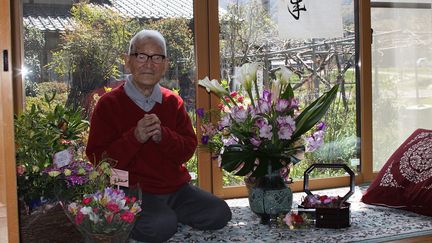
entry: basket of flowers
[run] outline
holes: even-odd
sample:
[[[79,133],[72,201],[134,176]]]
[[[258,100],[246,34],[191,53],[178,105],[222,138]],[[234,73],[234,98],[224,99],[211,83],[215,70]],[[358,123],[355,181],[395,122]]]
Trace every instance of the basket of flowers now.
[[[350,203],[346,202],[349,197],[354,193],[355,187],[355,173],[345,164],[312,164],[304,173],[304,190],[307,195],[299,206],[299,211],[306,215],[311,216],[315,219],[315,226],[319,228],[342,228],[349,227],[351,223],[350,210]],[[331,168],[344,169],[350,176],[350,189],[344,197],[337,196],[333,196],[313,194],[309,189],[309,174],[316,168]]]
[[[35,105],[14,117],[15,134],[18,196],[19,200],[20,234],[21,242],[60,242],[66,238],[74,242],[80,242],[81,235],[68,220],[57,200],[54,189],[59,186],[57,180],[44,171],[53,164],[53,155],[60,151],[70,149],[78,155],[85,143],[85,134],[89,124],[83,117],[80,109],[72,109],[59,104],[55,106],[52,105],[55,94],[52,96],[46,96],[42,103]]]
[[[49,177],[54,179],[58,182],[53,183],[56,197],[63,209],[63,213],[82,235],[82,239],[86,242],[125,242],[134,223],[137,215],[141,210],[140,205],[141,199],[139,191],[136,196],[127,196],[123,190],[116,189],[110,184],[112,172],[111,160],[105,159],[95,166],[86,160],[74,159],[74,155],[71,149],[68,149],[55,154],[52,166],[46,168],[44,171]]]
[[[131,231],[138,214],[141,210],[141,201],[134,196],[128,197],[123,190],[110,187],[104,189],[91,194],[84,195],[81,199],[70,202],[64,204],[65,211],[67,215],[80,232],[84,235],[86,241],[93,242],[102,242],[106,243],[115,242],[126,242]]]

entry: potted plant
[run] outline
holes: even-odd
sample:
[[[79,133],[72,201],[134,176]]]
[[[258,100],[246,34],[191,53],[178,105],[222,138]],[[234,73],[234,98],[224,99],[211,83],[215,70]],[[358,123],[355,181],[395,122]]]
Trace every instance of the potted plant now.
[[[251,183],[249,198],[251,209],[262,217],[262,223],[267,223],[270,215],[275,215],[291,209],[292,194],[283,181],[288,179],[290,168],[302,160],[305,151],[314,151],[323,141],[325,124],[319,123],[337,94],[338,86],[337,84],[306,107],[301,108],[290,83],[291,73],[287,67],[282,67],[276,72],[273,80],[269,80],[269,88],[260,88],[257,79],[257,70],[261,68],[258,63],[246,63],[239,70],[235,78],[240,85],[240,89],[231,91],[226,83],[207,79],[199,80],[199,84],[218,96],[222,102],[219,106],[217,111],[205,111],[199,108],[197,112],[202,124],[201,128],[202,134],[201,143],[210,149],[220,160],[221,167],[227,171],[247,178],[247,183]]]

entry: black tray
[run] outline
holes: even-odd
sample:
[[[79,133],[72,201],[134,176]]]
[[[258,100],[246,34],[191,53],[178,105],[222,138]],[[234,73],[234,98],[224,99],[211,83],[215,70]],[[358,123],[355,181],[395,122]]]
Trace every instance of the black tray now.
[[[309,173],[316,168],[341,168],[348,172],[350,176],[350,189],[348,193],[342,198],[339,208],[315,208],[315,212],[311,215],[315,217],[316,221],[315,226],[319,228],[342,228],[349,227],[351,223],[350,210],[350,203],[345,201],[354,193],[355,187],[355,175],[353,171],[345,164],[312,164],[304,173],[304,186],[303,188],[306,194],[313,195],[309,188]],[[298,205],[299,209],[310,209],[302,205]]]

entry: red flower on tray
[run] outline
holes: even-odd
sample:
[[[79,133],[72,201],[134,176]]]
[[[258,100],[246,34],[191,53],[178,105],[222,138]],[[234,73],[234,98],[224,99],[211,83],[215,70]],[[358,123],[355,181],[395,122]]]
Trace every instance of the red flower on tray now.
[[[339,196],[318,195],[317,194],[313,195],[307,195],[307,196],[303,198],[303,200],[301,204],[304,208],[337,208],[341,207],[344,203],[342,200],[343,198]]]

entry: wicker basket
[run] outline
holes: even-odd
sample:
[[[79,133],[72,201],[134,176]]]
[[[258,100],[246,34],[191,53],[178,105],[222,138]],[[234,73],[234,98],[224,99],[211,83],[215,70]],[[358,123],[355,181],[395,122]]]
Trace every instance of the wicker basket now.
[[[25,215],[25,210],[20,210],[20,242],[27,243],[51,243],[72,242],[77,243],[84,242],[84,239],[80,233],[65,214],[62,207],[58,204],[45,211],[37,212],[30,215]]]

